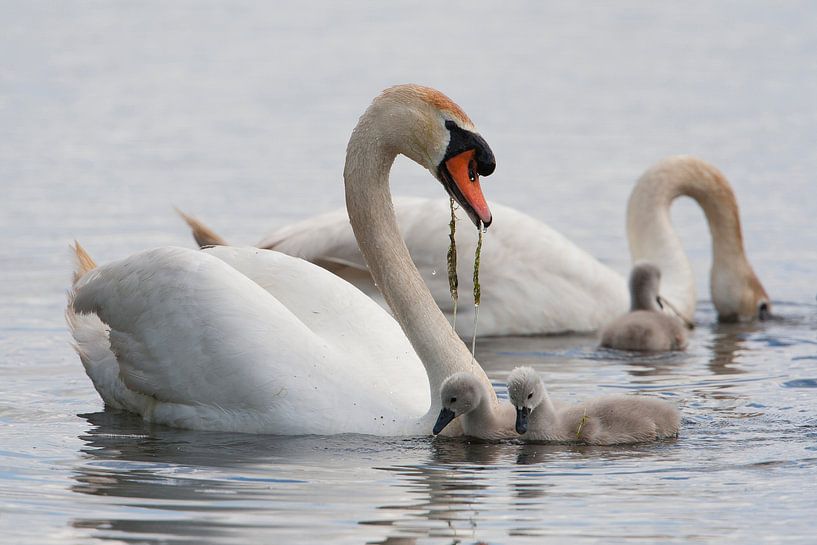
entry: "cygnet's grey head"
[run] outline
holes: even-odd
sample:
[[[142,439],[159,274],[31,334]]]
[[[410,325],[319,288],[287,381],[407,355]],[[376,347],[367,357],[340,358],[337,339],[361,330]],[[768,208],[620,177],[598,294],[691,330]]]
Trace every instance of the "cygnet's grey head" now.
[[[445,379],[441,387],[441,396],[442,408],[433,430],[434,435],[439,434],[454,418],[468,413],[482,402],[483,392],[483,385],[476,376],[468,372],[459,372]]]
[[[508,378],[508,388],[510,400],[517,411],[516,426],[515,426],[517,433],[524,434],[527,430],[527,421],[530,414],[538,405],[544,401],[546,394],[546,390],[543,381],[535,370],[530,367],[517,367],[510,374]]]
[[[658,298],[659,292],[661,273],[659,268],[651,263],[642,262],[635,265],[632,270],[630,276],[629,283],[631,298],[631,310],[661,310],[662,308]]]

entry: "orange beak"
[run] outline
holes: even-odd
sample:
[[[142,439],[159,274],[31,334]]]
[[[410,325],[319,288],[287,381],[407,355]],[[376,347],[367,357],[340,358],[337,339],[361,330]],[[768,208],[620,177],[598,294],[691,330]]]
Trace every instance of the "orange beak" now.
[[[458,191],[485,227],[492,222],[492,216],[480,186],[478,170],[475,158],[476,154],[475,150],[471,149],[461,153],[445,161],[445,166]]]

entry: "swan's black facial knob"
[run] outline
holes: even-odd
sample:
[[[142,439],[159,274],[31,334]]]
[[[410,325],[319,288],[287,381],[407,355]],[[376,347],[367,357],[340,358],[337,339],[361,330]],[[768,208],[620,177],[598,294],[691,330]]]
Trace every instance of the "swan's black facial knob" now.
[[[477,148],[476,149],[476,154],[477,170],[480,175],[484,176],[488,176],[492,174],[496,167],[496,162],[492,151],[484,140],[480,136],[476,135],[483,145]]]
[[[450,137],[448,146],[446,150],[445,159],[449,158],[471,149],[475,150],[475,159],[477,166],[477,172],[483,176],[489,176],[495,171],[496,165],[495,156],[486,141],[478,134],[462,128],[451,120],[446,120],[445,125],[450,133]]]
[[[448,193],[463,207],[477,228],[488,227],[493,219],[479,184],[479,175],[488,175],[494,172],[496,166],[493,153],[488,145],[480,135],[462,128],[453,120],[445,120],[445,126],[449,132],[449,141],[443,159],[437,167],[438,178],[446,188]]]

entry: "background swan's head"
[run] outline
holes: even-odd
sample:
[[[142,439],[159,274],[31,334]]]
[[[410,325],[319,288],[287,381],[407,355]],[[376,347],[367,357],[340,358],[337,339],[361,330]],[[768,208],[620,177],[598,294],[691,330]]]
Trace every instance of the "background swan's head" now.
[[[772,306],[766,291],[750,266],[747,262],[732,271],[726,271],[713,267],[711,275],[711,288],[713,303],[718,313],[718,319],[722,322],[745,322],[758,319],[765,320],[772,316]]]
[[[378,145],[384,146],[396,153],[401,153],[427,168],[443,185],[447,191],[465,210],[476,225],[488,226],[493,220],[480,186],[479,176],[489,176],[495,169],[496,164],[492,150],[476,130],[472,122],[459,106],[442,93],[432,88],[411,84],[389,87],[377,97],[362,118],[358,128],[373,132]]]
[[[527,423],[528,417],[533,410],[543,402],[547,394],[543,381],[537,372],[532,367],[517,367],[510,374],[508,378],[508,388],[510,400],[517,410],[516,427],[517,433],[524,434],[527,430]]]
[[[441,386],[441,400],[442,408],[432,432],[437,435],[455,418],[468,413],[482,402],[484,393],[483,386],[479,379],[469,372],[458,372],[446,379]]]
[[[631,310],[662,310],[658,299],[661,274],[659,268],[651,263],[645,262],[639,262],[632,269],[629,280],[629,286],[631,298]]]

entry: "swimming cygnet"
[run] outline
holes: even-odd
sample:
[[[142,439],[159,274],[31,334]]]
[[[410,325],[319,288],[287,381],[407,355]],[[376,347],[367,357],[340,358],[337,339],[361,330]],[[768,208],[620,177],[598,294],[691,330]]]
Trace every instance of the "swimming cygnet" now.
[[[465,435],[488,440],[495,440],[516,437],[514,407],[506,401],[493,402],[486,391],[487,386],[470,372],[459,372],[445,379],[441,387],[442,408],[433,430],[434,435],[439,434],[454,418],[459,417]]]
[[[596,445],[606,445],[643,442],[677,436],[680,425],[680,414],[677,408],[667,402],[652,398],[622,395],[605,396],[568,407],[556,407],[550,399],[543,382],[535,370],[529,367],[518,367],[511,372],[508,379],[508,387],[511,403],[517,408],[516,430],[527,441],[580,442]]]
[[[687,344],[687,335],[685,326],[676,318],[663,312],[662,300],[659,295],[660,271],[656,266],[648,263],[641,263],[634,267],[630,276],[631,311],[615,320],[603,329],[601,337],[601,346],[623,350],[638,351],[651,351],[655,352],[684,349]]]

